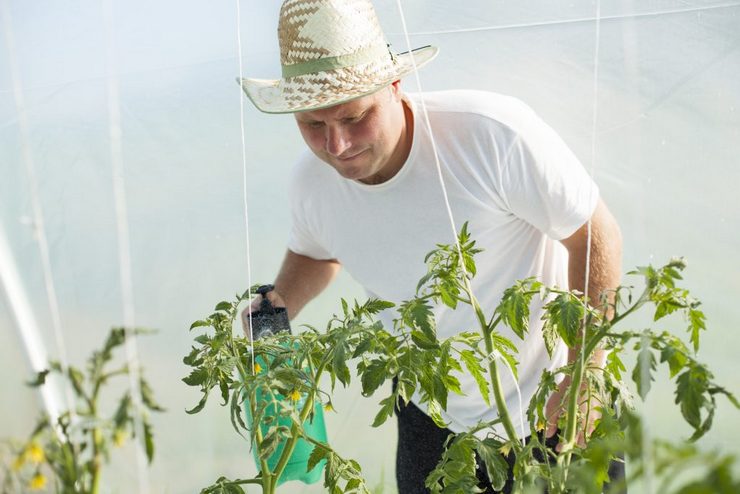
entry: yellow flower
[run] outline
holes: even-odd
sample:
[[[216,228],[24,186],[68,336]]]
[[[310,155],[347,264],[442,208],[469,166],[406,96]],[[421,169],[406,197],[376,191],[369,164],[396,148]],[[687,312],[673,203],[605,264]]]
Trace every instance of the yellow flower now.
[[[38,473],[32,477],[28,483],[28,487],[32,490],[41,490],[45,488],[47,481],[46,477],[42,473]]]
[[[300,393],[296,390],[295,389],[289,394],[289,398],[294,402],[298,402],[299,401],[301,397]]]
[[[507,456],[511,450],[511,444],[510,442],[506,442],[499,448],[499,452],[500,452],[505,456]]]
[[[323,409],[327,412],[333,412],[334,410],[333,406],[331,402],[326,402],[328,403],[324,404]]]
[[[24,453],[25,457],[33,463],[37,464],[41,463],[45,461],[45,454],[43,448],[39,444],[34,442],[29,445]]]
[[[545,422],[543,421],[538,421],[536,425],[536,430],[539,431],[543,431],[545,428]]]
[[[262,368],[259,363],[255,363],[254,366],[254,373],[256,374],[261,372],[262,370]]]
[[[113,440],[114,444],[116,447],[120,447],[124,445],[126,441],[127,437],[127,435],[125,431],[120,429],[117,429],[114,433]]]

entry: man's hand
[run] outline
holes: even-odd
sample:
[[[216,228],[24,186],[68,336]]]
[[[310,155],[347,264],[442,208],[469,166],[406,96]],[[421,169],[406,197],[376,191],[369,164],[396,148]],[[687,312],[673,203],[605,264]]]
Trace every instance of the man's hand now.
[[[600,408],[601,404],[595,396],[589,396],[587,385],[585,382],[581,386],[581,392],[578,399],[579,403],[579,416],[575,440],[578,447],[585,447],[586,443],[595,427],[595,423],[601,416]],[[547,420],[545,434],[547,438],[552,437],[558,430],[558,423],[560,418],[566,410],[570,392],[570,387],[571,381],[570,376],[566,376],[564,380],[558,385],[558,389],[551,395],[547,402],[545,412]],[[560,441],[556,447],[556,451],[560,452],[564,446]]]
[[[246,337],[251,341],[250,320],[250,314],[260,309],[260,306],[263,300],[263,295],[256,293],[252,299],[251,305],[242,311],[241,315],[244,333]],[[275,308],[285,307],[284,300],[274,289],[266,293],[267,298]]]

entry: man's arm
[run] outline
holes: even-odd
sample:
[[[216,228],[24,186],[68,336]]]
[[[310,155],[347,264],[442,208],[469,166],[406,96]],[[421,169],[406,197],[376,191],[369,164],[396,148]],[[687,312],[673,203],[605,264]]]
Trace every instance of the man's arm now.
[[[340,262],[333,260],[318,260],[287,250],[278,275],[274,282],[274,290],[267,294],[268,298],[275,307],[287,307],[289,319],[293,319],[305,305],[325,289],[336,276],[341,268]],[[247,334],[249,315],[250,311],[258,309],[262,297],[258,296],[253,300],[251,307],[242,312],[243,325]]]
[[[589,259],[588,299],[593,307],[601,307],[600,297],[604,294],[608,294],[608,300],[613,303],[613,290],[619,286],[621,275],[622,243],[621,231],[616,221],[602,200],[600,200],[590,220],[591,236]],[[586,293],[586,269],[588,246],[588,223],[586,223],[571,236],[561,241],[569,252],[569,288]],[[557,426],[557,419],[562,412],[560,404],[569,383],[568,379],[561,384],[558,391],[551,396],[547,408],[547,414],[549,418],[547,432],[548,437],[555,433]],[[604,366],[605,354],[597,349],[591,360],[593,365]],[[576,360],[578,348],[569,349],[568,358],[569,363]],[[591,424],[596,417],[592,415],[587,419]],[[578,442],[583,444],[584,438],[579,434]],[[612,315],[607,311],[607,318]]]

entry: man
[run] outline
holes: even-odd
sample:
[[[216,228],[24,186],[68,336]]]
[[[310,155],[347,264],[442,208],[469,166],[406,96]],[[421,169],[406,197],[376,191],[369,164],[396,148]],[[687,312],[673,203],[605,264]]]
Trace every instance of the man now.
[[[468,220],[472,234],[484,251],[475,258],[479,269],[472,286],[485,311],[495,308],[505,288],[520,279],[535,275],[542,283],[584,290],[588,239],[591,238],[588,295],[595,302],[601,293],[619,285],[621,241],[618,225],[599,196],[597,187],[562,140],[524,104],[512,98],[484,92],[456,91],[411,95],[403,94],[399,79],[433,59],[437,49],[428,46],[403,55],[390,53],[369,0],[286,0],[281,8],[279,30],[283,79],[273,81],[242,79],[242,87],[258,109],[270,113],[293,113],[309,152],[298,162],[291,179],[292,226],[287,253],[268,299],[287,309],[291,319],[330,283],[342,266],[373,296],[397,303],[412,297],[418,280],[425,272],[423,256],[437,244],[455,240],[446,208],[460,224]],[[399,437],[396,477],[401,494],[424,492],[424,479],[440,458],[444,440],[451,431],[439,429],[413,402],[398,409]],[[561,344],[550,358],[544,348],[539,308],[532,312],[529,335],[519,345],[519,381],[507,374],[501,379],[511,416],[520,417],[519,389],[524,407],[534,393],[542,370],[559,368],[576,354]],[[471,376],[460,376],[464,397],[451,395],[444,418],[452,432],[459,432],[496,416],[496,410],[485,405]],[[476,327],[474,313],[464,306],[455,311],[440,306],[434,310],[440,339]],[[564,382],[548,403],[548,436],[555,433],[561,395],[568,384]],[[390,325],[392,314],[382,314],[380,318]]]

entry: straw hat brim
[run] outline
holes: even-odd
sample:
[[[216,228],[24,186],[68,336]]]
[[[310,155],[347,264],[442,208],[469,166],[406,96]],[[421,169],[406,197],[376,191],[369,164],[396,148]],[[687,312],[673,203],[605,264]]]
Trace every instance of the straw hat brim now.
[[[352,67],[345,69],[339,69],[321,73],[322,84],[310,84],[310,90],[297,90],[285,79],[270,80],[249,78],[237,79],[245,93],[257,108],[262,112],[279,114],[322,109],[353,100],[373,93],[420,68],[436,57],[438,49],[432,46],[426,46],[406,53],[396,55],[392,70],[383,70],[375,74],[371,67]],[[368,73],[373,75],[357,76]]]

